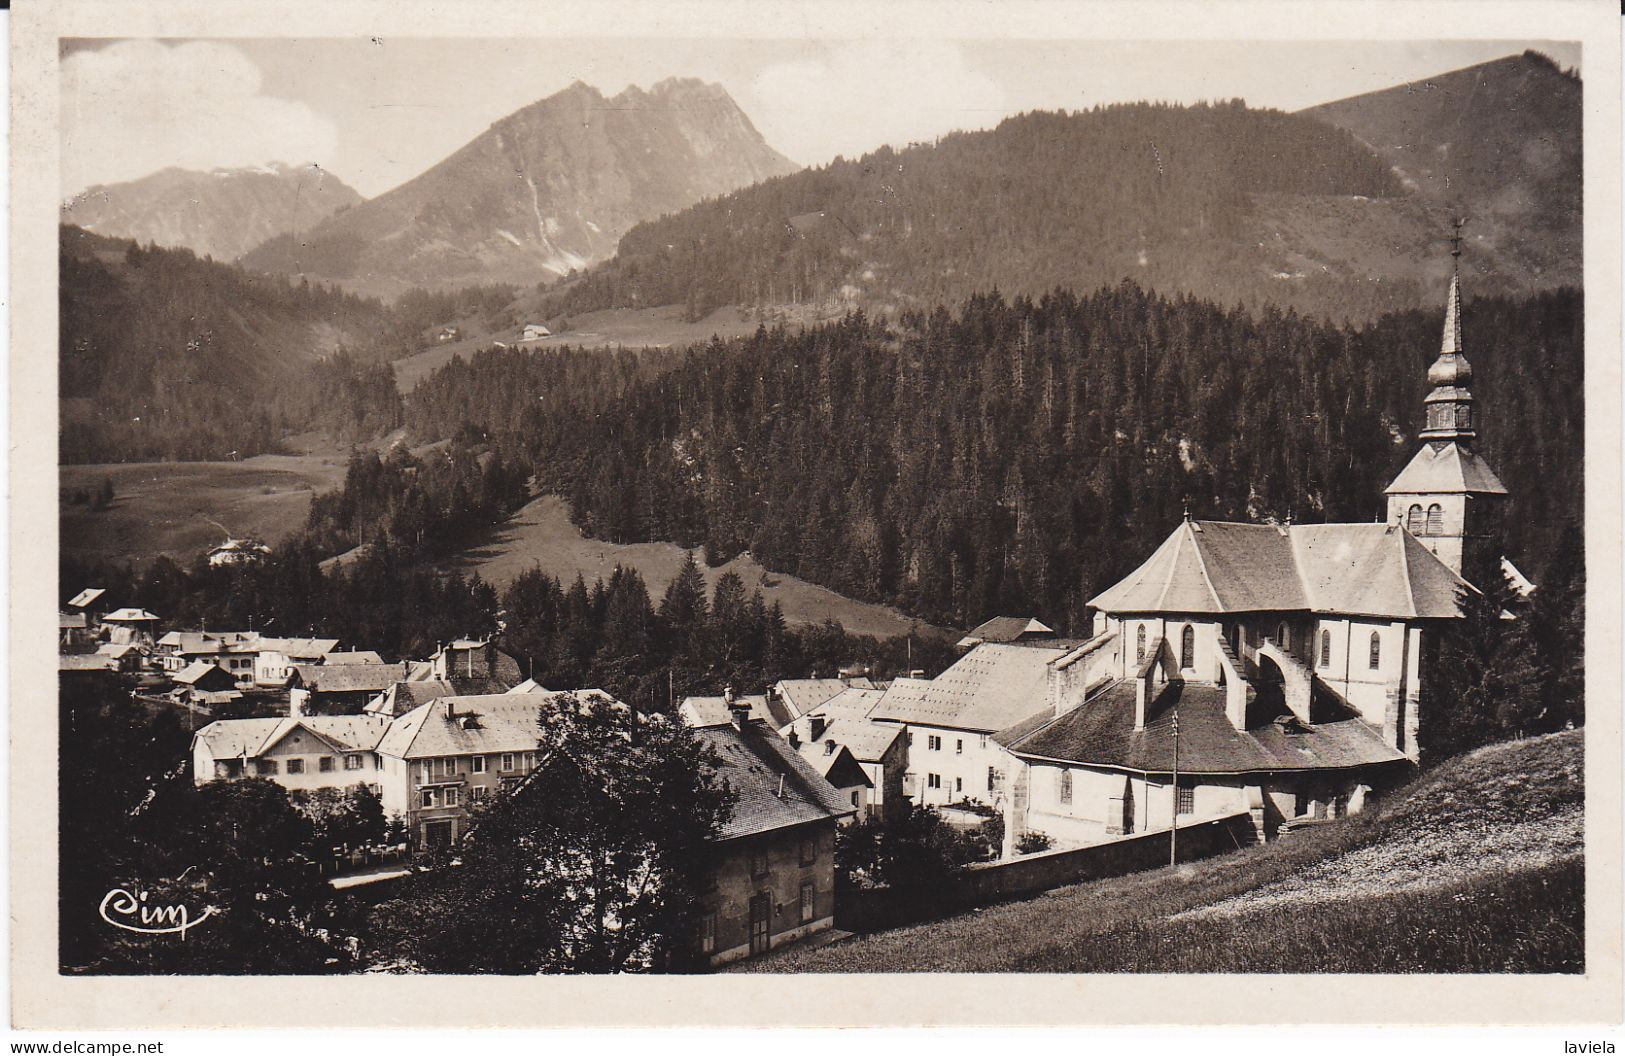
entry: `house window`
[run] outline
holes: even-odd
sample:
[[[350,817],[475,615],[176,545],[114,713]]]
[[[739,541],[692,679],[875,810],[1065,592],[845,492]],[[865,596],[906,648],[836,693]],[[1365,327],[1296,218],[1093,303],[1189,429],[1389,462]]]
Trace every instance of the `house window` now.
[[[381,784],[375,783],[368,784],[369,789],[374,795],[381,796],[382,790]]]
[[[511,753],[502,753],[500,760],[500,769],[505,772],[511,772],[514,768],[514,755]]]
[[[432,788],[426,788],[421,790],[421,808],[428,809],[435,807],[435,790]]]
[[[853,807],[860,807],[860,790],[853,790],[850,796]]]
[[[526,771],[530,770],[534,768],[534,753],[526,751],[523,755],[523,766]]]
[[[990,766],[987,771],[987,790],[992,793],[996,788],[996,772],[995,768]]]
[[[964,748],[964,742],[962,738],[956,740],[956,754],[963,754]]]
[[[1428,535],[1443,535],[1442,507],[1438,504],[1431,504],[1427,510],[1426,530]]]
[[[1062,769],[1059,774],[1058,785],[1058,802],[1065,804],[1071,804],[1073,795],[1073,778],[1070,770]]]
[[[1136,634],[1136,661],[1143,661],[1146,650],[1146,626],[1142,624],[1138,626]]]
[[[963,777],[955,777],[955,792],[963,792]]]
[[[927,773],[927,787],[933,789],[941,789],[941,780],[940,775],[933,773]]]
[[[457,774],[457,762],[456,758],[447,757],[440,759],[440,767],[442,775],[447,776],[451,776]]]
[[[769,863],[767,847],[762,843],[752,848],[750,862],[751,874],[753,878],[765,876],[769,873]]]
[[[1187,624],[1181,634],[1181,668],[1186,669],[1194,668],[1195,650],[1195,643],[1194,626]]]
[[[488,791],[486,786],[480,785],[474,785],[469,788],[469,798],[471,803],[478,803],[485,800]]]
[[[300,758],[292,758],[287,761],[287,772],[289,775],[302,774],[305,772],[305,761]]]
[[[701,918],[699,944],[701,953],[711,954],[716,952],[716,939],[718,916],[716,910],[705,912]]]
[[[324,756],[319,758],[318,767],[319,772],[332,772],[335,768],[335,762],[332,756]]]
[[[455,786],[449,786],[443,789],[443,806],[448,807],[456,807],[460,805],[460,789]]]
[[[1284,648],[1289,648],[1290,646],[1287,627],[1284,622],[1277,625],[1275,637],[1276,643]]]
[[[1179,815],[1188,815],[1194,813],[1194,787],[1188,786],[1181,786],[1176,789],[1176,810]]]
[[[216,779],[224,779],[235,777],[237,768],[231,761],[216,760],[214,767],[214,774]]]
[[[1320,645],[1320,666],[1323,668],[1329,668],[1331,661],[1331,636],[1329,630],[1322,629]]]
[[[363,759],[361,755],[357,754],[351,754],[345,756],[345,769],[348,771],[358,770],[362,769],[363,763]]]
[[[478,774],[486,773],[486,757],[482,755],[477,755],[472,757],[471,762],[471,773]]]
[[[1413,504],[1408,511],[1406,525],[1407,530],[1414,535],[1421,535],[1424,531],[1424,514],[1421,506]]]
[[[800,839],[800,865],[805,866],[811,866],[816,862],[817,852],[817,837],[807,836]]]
[[[928,750],[937,751],[941,749],[941,737],[936,735],[928,735]]]
[[[1381,650],[1381,641],[1379,632],[1373,631],[1370,636],[1369,655],[1369,666],[1371,670],[1376,670],[1380,668]]]
[[[801,884],[800,893],[800,910],[799,915],[800,923],[805,924],[813,922],[815,910],[815,884],[811,881],[806,881]]]

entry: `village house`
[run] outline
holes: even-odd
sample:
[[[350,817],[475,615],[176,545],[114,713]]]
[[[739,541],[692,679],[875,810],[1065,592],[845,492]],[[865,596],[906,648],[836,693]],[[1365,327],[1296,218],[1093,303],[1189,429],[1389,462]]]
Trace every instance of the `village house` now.
[[[835,745],[848,751],[868,779],[868,788],[863,797],[863,817],[893,816],[909,807],[903,791],[908,765],[907,737],[902,727],[895,723],[874,721],[869,715],[885,696],[885,690],[852,687],[844,689],[809,710],[781,729],[780,733],[796,746],[817,745],[827,754]]]
[[[524,324],[519,341],[526,341],[537,340],[551,336],[551,332],[546,326],[536,323]]]
[[[95,654],[106,662],[111,669],[121,674],[136,674],[144,667],[147,657],[147,652],[142,646],[132,643],[115,643],[109,642],[98,647]]]
[[[956,644],[959,649],[966,650],[983,643],[1006,644],[1019,641],[1031,641],[1056,638],[1056,634],[1052,629],[1035,619],[1023,617],[994,617],[971,631]]]
[[[833,787],[769,725],[751,718],[747,707],[733,707],[729,722],[695,729],[695,736],[719,758],[718,774],[736,792],[737,800],[715,843],[714,884],[703,893],[699,948],[713,967],[742,959],[833,927],[835,908],[834,852],[836,823],[856,812],[849,798]]]
[[[95,648],[95,636],[85,612],[59,612],[59,652],[85,652]]]
[[[196,784],[253,777],[269,779],[291,790],[339,789],[365,783],[382,796],[381,765],[376,749],[389,724],[387,719],[365,716],[291,716],[282,718],[218,720],[197,731],[192,742],[193,777]]]
[[[908,764],[902,790],[915,804],[942,806],[972,799],[995,807],[1003,802],[1011,758],[992,735],[1029,717],[1049,700],[1068,674],[1069,657],[1084,643],[1053,638],[1027,642],[978,644],[933,680],[902,678],[895,680],[867,717],[872,721],[897,725],[906,735]]]
[[[1476,452],[1470,367],[1461,349],[1459,278],[1452,277],[1441,354],[1430,369],[1423,448],[1388,489],[1388,522],[1276,526],[1185,519],[1139,569],[1088,602],[1096,612],[1084,690],[1051,696],[1050,706],[996,737],[1017,762],[1006,807],[1006,841],[1033,829],[1071,841],[1092,842],[1229,812],[1247,814],[1260,840],[1291,819],[1357,813],[1371,793],[1402,776],[1418,755],[1418,732],[1423,722],[1422,673],[1441,629],[1457,617],[1463,567],[1494,567],[1488,548],[1505,490]]]
[[[158,616],[142,609],[126,607],[115,610],[102,617],[102,626],[107,631],[109,640],[115,642],[130,642],[152,646],[156,638],[156,630],[160,620]]]
[[[373,714],[338,716],[291,714],[287,718],[218,720],[201,729],[193,739],[194,781],[260,776],[273,779],[291,789],[340,788],[360,782],[375,786],[387,814],[401,816],[417,850],[449,847],[467,831],[470,806],[513,784],[534,768],[539,735],[537,695],[498,695],[438,698],[397,717]],[[600,690],[584,690],[573,695],[584,700],[616,703]]]
[[[287,680],[290,708],[298,713],[315,714],[334,714],[359,713],[375,698],[404,678],[405,664],[309,664],[295,663]]]
[[[208,564],[212,567],[236,567],[256,563],[270,556],[272,548],[256,540],[229,538],[226,541],[212,548],[207,555]]]
[[[260,636],[254,642],[255,654],[252,667],[254,684],[264,687],[281,687],[286,686],[297,664],[311,665],[332,662],[332,657],[338,655],[339,638],[273,638]]]
[[[246,684],[256,682],[255,667],[261,644],[260,636],[255,632],[222,631],[214,632],[172,630],[163,635],[155,645],[154,650],[159,666],[172,677],[181,670],[200,662],[213,664],[230,675],[235,682]]]
[[[678,716],[685,725],[694,728],[722,725],[730,722],[731,709],[737,705],[747,708],[753,720],[763,721],[776,730],[789,722],[791,715],[781,700],[772,695],[736,695],[730,687],[722,696],[687,696],[679,703]]]
[[[853,814],[841,819],[842,825],[866,818],[870,815],[870,795],[874,787],[867,774],[848,748],[830,739],[819,742],[803,742],[793,735],[786,740],[790,746],[854,808]]]
[[[171,692],[175,700],[191,705],[216,706],[234,701],[242,697],[233,676],[217,665],[204,660],[198,660],[172,675],[172,681],[176,684]]]

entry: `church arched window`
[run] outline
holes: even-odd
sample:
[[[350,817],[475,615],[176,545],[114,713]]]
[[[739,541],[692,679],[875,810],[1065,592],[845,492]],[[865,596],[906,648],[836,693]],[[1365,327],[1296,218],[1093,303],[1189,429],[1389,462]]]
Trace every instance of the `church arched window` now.
[[[1062,804],[1071,804],[1073,795],[1073,779],[1070,769],[1062,769],[1059,776],[1058,799]]]
[[[1414,535],[1421,535],[1424,531],[1424,514],[1421,506],[1414,504],[1408,510],[1406,528]]]
[[[1146,650],[1146,627],[1142,624],[1137,628],[1136,639],[1136,661],[1143,661]]]
[[[1331,636],[1329,630],[1322,630],[1320,641],[1320,666],[1325,668],[1330,666],[1331,656]]]
[[[1370,636],[1369,659],[1369,668],[1376,671],[1380,666],[1381,650],[1380,633],[1373,631]]]
[[[1194,629],[1192,625],[1187,624],[1182,631],[1181,640],[1181,667],[1186,669],[1194,668],[1195,650],[1195,640]]]
[[[1428,508],[1426,520],[1426,530],[1428,535],[1443,535],[1443,524],[1442,507],[1436,503]]]

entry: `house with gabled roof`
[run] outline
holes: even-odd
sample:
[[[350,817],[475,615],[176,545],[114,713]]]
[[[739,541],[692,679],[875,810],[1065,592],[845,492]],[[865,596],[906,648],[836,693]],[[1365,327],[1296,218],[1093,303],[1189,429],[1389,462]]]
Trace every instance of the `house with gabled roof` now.
[[[293,791],[367,784],[382,795],[380,760],[376,750],[389,725],[388,720],[371,716],[290,716],[275,718],[217,720],[197,731],[192,742],[193,775],[196,783],[254,777],[269,779]]]
[[[971,631],[956,644],[962,651],[983,643],[1005,643],[1045,639],[1057,637],[1054,630],[1034,618],[1000,616],[989,619]]]
[[[291,708],[311,714],[322,713],[361,712],[368,703],[404,678],[406,671],[405,664],[294,664],[287,683]]]
[[[703,893],[699,947],[713,965],[726,964],[832,928],[836,898],[834,868],[835,830],[838,823],[858,809],[767,723],[751,718],[748,707],[735,706],[727,723],[696,728],[693,735],[716,754],[718,775],[736,795],[735,803],[714,844],[713,888]]]

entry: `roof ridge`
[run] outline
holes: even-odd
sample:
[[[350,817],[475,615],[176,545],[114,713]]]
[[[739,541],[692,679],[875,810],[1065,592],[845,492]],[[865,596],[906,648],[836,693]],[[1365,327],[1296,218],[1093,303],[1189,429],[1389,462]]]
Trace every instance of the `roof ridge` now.
[[[1046,721],[1006,747],[1006,750],[1013,751],[1030,739],[1080,708],[1092,701],[1128,679],[1118,678],[1098,688],[1094,694],[1088,695],[1075,707],[1059,714],[1053,715]]]
[[[1287,525],[1287,535],[1294,573],[1298,580],[1301,595],[1307,611],[1314,612],[1320,610],[1319,599],[1312,591],[1303,566],[1304,562],[1300,558],[1300,540],[1307,537],[1307,532],[1301,531],[1307,526],[1301,525]]]
[[[1178,565],[1178,555],[1183,545],[1185,537],[1188,533],[1189,521],[1182,521],[1180,528],[1176,529],[1175,536],[1177,537],[1174,550],[1170,557],[1169,566],[1161,589],[1157,597],[1159,609],[1165,607],[1168,590],[1170,589],[1174,575]]]
[[[1214,584],[1208,571],[1200,542],[1196,538],[1199,529],[1191,528],[1186,532],[1194,549],[1200,572],[1216,607],[1221,613],[1225,608],[1223,600],[1219,598]],[[1187,520],[1184,524],[1189,528],[1192,522]],[[1171,567],[1170,574],[1170,583],[1173,575]]]
[[[1408,529],[1401,527],[1402,534],[1397,537],[1399,549],[1401,576],[1409,609],[1408,618],[1415,618],[1417,610],[1414,588],[1411,578],[1409,565],[1408,550],[1405,541],[1405,536],[1409,534]]]

